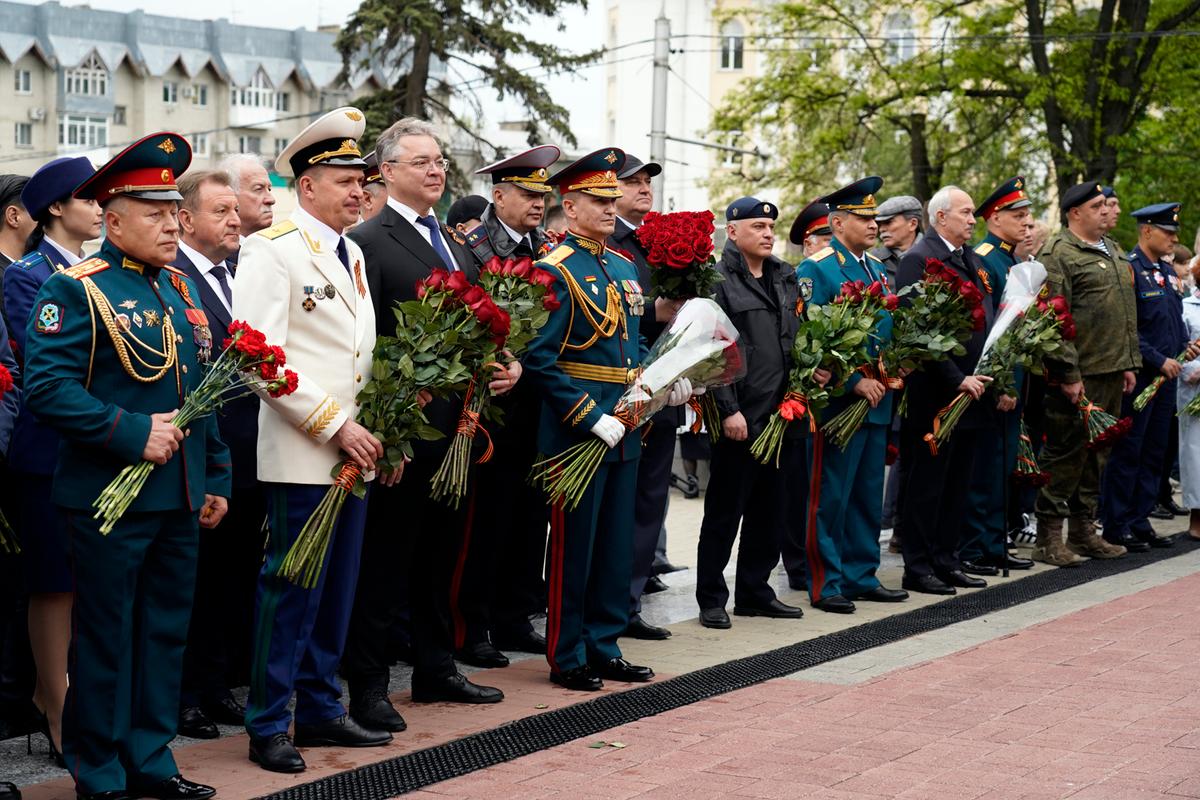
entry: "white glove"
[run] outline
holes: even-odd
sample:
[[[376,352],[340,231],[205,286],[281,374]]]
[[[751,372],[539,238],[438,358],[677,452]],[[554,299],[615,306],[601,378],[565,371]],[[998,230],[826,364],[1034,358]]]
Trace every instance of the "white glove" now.
[[[701,385],[697,385],[692,387],[692,397],[698,397],[703,396],[707,391],[707,387]]]
[[[625,425],[613,416],[605,414],[591,427],[591,432],[599,438],[610,448],[615,447],[625,435],[626,429]]]
[[[680,378],[670,388],[667,398],[667,406],[678,406],[682,405],[688,401],[692,394],[692,387],[689,379],[685,378]]]

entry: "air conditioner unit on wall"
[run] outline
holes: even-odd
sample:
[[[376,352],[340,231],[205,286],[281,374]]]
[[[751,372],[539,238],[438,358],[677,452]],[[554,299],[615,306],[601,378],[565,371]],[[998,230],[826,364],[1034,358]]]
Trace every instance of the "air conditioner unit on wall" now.
[[[31,121],[41,121],[45,119],[46,111],[44,107],[33,107],[28,109],[28,116]]]

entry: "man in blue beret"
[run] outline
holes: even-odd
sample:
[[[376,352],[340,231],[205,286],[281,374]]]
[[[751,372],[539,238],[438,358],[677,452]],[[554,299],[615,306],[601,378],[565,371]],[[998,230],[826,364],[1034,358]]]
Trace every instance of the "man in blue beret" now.
[[[1123,399],[1122,416],[1132,416],[1133,427],[1127,436],[1115,444],[1103,477],[1100,511],[1104,538],[1134,553],[1172,545],[1172,540],[1155,535],[1148,518],[1156,502],[1175,407],[1176,381],[1182,368],[1180,362],[1194,356],[1200,349],[1189,345],[1177,275],[1165,258],[1172,254],[1178,240],[1180,203],[1166,202],[1141,208],[1131,214],[1138,223],[1139,242],[1126,257],[1133,270],[1137,315],[1138,342],[1142,360],[1134,392]],[[1132,399],[1159,376],[1167,379],[1142,411],[1133,410]]]
[[[867,418],[844,448],[826,447],[820,433],[812,438],[811,466],[812,488],[809,498],[807,544],[809,593],[813,607],[832,613],[854,613],[854,600],[896,603],[909,597],[906,591],[883,588],[876,575],[880,559],[879,541],[887,438],[891,419],[895,376],[880,375],[877,366],[879,349],[892,339],[891,313],[881,310],[870,345],[871,362],[838,379],[846,381],[846,394],[833,400],[821,415],[822,424],[862,397],[871,403]],[[877,236],[875,195],[884,184],[881,178],[872,176],[855,182],[821,198],[830,206],[829,220],[833,234],[831,244],[802,262],[797,269],[800,299],[807,305],[819,306],[832,302],[846,281],[888,284],[883,263],[868,252]]]
[[[63,750],[80,798],[103,800],[142,797],[200,800],[216,793],[181,776],[168,746],[177,732],[182,661],[194,589],[199,527],[214,528],[224,516],[231,487],[230,458],[212,417],[197,419],[184,432],[171,421],[184,399],[202,380],[201,362],[214,340],[206,316],[193,302],[198,290],[182,273],[167,265],[177,256],[177,176],[187,168],[192,154],[187,141],[173,133],[155,133],[127,147],[76,189],[73,196],[102,204],[107,235],[97,256],[50,276],[37,294],[27,333],[25,385],[27,401],[61,438],[51,494],[68,526],[76,594],[71,646],[71,677],[63,717]],[[92,502],[126,468],[146,460],[157,465],[126,515],[104,536]]]

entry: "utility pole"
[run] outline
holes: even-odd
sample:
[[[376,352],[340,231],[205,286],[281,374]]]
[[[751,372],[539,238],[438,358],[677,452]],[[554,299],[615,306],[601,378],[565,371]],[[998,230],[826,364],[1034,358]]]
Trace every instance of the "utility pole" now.
[[[654,53],[653,62],[653,83],[650,146],[650,160],[665,165],[667,82],[669,67],[668,60],[670,48],[670,21],[665,15],[665,2],[655,23]],[[654,194],[654,210],[661,212],[663,207],[663,177],[661,173],[652,179]]]

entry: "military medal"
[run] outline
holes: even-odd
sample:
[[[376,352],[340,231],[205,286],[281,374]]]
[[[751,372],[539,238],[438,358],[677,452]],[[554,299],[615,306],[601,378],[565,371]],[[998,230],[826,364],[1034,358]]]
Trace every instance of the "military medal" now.
[[[992,294],[992,287],[989,276],[986,269],[982,268],[978,268],[977,273],[983,285],[985,290],[988,294]]]
[[[306,297],[302,304],[303,309],[307,312],[311,312],[316,306],[316,303],[312,297]]]
[[[119,304],[120,307],[131,310],[136,308],[138,301],[131,299],[126,299]]]
[[[143,318],[147,327],[157,327],[160,323],[159,312],[149,309],[144,313]]]
[[[143,325],[143,319],[140,313],[135,312],[132,316],[132,320],[135,325],[140,329]]]
[[[334,299],[336,296],[336,291],[332,284],[326,284],[324,288],[324,296],[328,299]]]
[[[356,285],[359,295],[364,298],[366,297],[366,287],[362,278],[361,265],[361,261],[356,259],[353,270]]]
[[[120,313],[115,316],[115,319],[120,327],[127,332],[130,330],[130,319],[128,315],[124,313]]]

